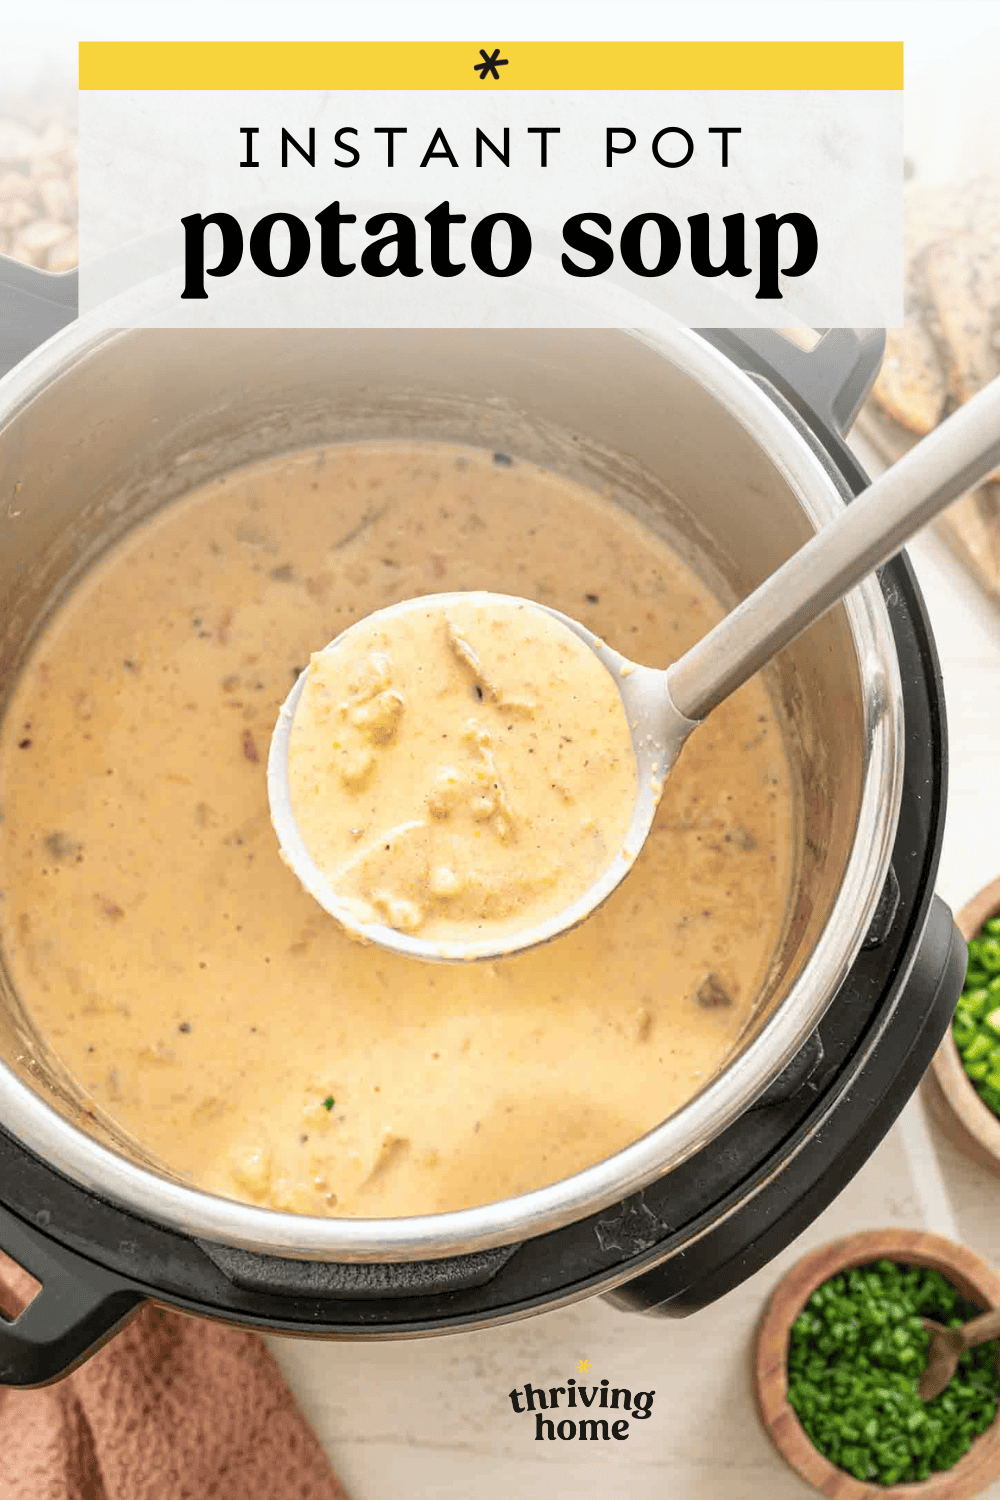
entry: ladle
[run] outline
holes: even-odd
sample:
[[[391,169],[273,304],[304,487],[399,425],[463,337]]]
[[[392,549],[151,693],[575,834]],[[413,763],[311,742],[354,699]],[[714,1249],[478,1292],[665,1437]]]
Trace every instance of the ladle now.
[[[608,897],[630,870],[650,830],[666,778],[689,735],[705,717],[955,498],[980,480],[1000,460],[1000,383],[998,379],[982,390],[868,488],[665,672],[631,663],[578,622],[545,605],[535,604],[567,624],[596,654],[616,680],[631,727],[637,774],[637,801],[621,850],[584,895],[555,915],[520,931],[441,943],[376,922],[364,923],[340,900],[311,857],[293,816],[288,785],[288,749],[292,721],[309,669],[301,674],[281,709],[271,743],[267,777],[271,816],[285,858],[305,888],[356,937],[403,954],[435,961],[491,959],[537,945],[578,924]],[[385,615],[468,595],[443,595],[404,601],[381,613]],[[752,525],[752,498],[748,498],[747,525]]]

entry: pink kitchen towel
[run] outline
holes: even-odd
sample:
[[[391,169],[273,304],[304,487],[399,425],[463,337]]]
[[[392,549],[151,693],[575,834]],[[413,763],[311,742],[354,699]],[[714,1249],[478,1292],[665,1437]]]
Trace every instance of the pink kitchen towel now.
[[[149,1305],[76,1372],[46,1389],[26,1390],[0,1387],[0,1500],[348,1500],[345,1493],[260,1336]],[[16,1283],[25,1275],[3,1259],[0,1268],[7,1303],[26,1294]]]

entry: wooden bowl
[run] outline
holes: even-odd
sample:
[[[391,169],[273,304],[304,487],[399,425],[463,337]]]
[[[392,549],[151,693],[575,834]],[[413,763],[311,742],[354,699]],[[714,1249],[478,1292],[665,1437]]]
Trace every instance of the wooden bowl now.
[[[935,1122],[946,1136],[965,1153],[988,1169],[1000,1176],[1000,1120],[980,1097],[966,1073],[949,1027],[933,1058],[924,1082],[924,1093]],[[1000,877],[985,888],[956,915],[956,924],[967,942],[977,935],[987,920],[1000,914]]]
[[[752,1352],[752,1379],[758,1412],[773,1445],[793,1470],[832,1500],[971,1500],[1000,1475],[1000,1420],[995,1420],[956,1465],[919,1483],[886,1486],[860,1481],[825,1458],[813,1444],[787,1400],[787,1358],[790,1329],[812,1292],[825,1281],[842,1271],[883,1258],[937,1270],[968,1300],[985,1308],[1000,1304],[1000,1275],[968,1249],[936,1235],[908,1230],[878,1230],[855,1234],[825,1246],[797,1263],[778,1285],[765,1308]]]

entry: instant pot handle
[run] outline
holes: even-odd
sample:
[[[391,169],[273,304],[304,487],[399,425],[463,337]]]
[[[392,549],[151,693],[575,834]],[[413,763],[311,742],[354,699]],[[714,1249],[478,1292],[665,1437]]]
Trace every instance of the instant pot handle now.
[[[47,272],[0,254],[0,376],[4,375],[36,348],[78,316],[78,275],[76,269],[59,273]]]
[[[9,1320],[0,1313],[0,1385],[27,1387],[45,1385],[63,1376],[121,1328],[146,1300],[142,1292],[130,1283],[39,1233],[4,1207],[0,1205],[0,1241],[6,1254],[41,1283],[41,1290],[16,1318]]]
[[[700,329],[701,335],[746,370],[763,377],[804,417],[818,434],[830,429],[845,438],[877,377],[885,351],[885,330],[837,328],[817,331],[822,335],[812,350],[804,351],[775,329]]]

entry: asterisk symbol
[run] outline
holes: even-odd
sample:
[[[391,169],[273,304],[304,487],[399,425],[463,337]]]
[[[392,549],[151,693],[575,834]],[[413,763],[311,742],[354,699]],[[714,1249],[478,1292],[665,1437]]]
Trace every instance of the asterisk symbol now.
[[[485,49],[479,48],[480,55],[483,60],[482,63],[474,65],[474,70],[479,72],[481,81],[485,81],[488,75],[499,81],[498,67],[507,65],[508,60],[499,58],[499,48],[495,48],[491,54],[487,55]]]
[[[578,1373],[583,1374],[589,1370],[591,1366],[591,1362],[587,1359],[581,1359],[578,1363]]]

